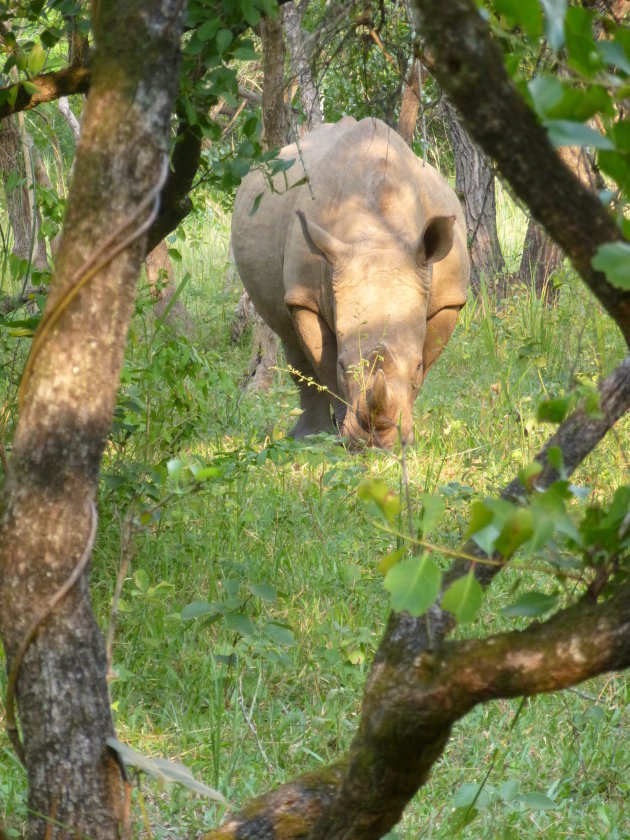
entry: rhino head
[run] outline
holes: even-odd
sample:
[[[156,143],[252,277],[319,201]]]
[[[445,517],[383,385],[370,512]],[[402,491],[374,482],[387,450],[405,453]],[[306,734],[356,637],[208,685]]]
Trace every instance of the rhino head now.
[[[433,264],[447,256],[453,245],[454,216],[434,216],[428,220],[416,241],[406,242],[398,235],[381,231],[351,242],[342,241],[300,214],[304,233],[311,251],[326,261],[333,268],[326,321],[334,331],[337,343],[337,394],[346,409],[342,420],[339,411],[340,431],[354,447],[366,445],[391,448],[400,437],[404,445],[413,441],[412,407],[424,377],[423,351]]]

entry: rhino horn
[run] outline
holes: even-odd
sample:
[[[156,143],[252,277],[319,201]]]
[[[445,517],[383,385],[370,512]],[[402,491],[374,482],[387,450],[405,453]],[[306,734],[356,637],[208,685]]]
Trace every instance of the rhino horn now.
[[[367,407],[372,414],[381,413],[385,408],[388,401],[388,389],[385,372],[380,368],[375,375],[371,387],[367,390],[366,397]]]

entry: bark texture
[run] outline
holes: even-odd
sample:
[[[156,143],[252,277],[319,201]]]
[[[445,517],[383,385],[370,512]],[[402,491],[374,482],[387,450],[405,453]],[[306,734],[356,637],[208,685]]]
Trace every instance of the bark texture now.
[[[128,324],[133,310],[136,280],[144,254],[147,222],[165,176],[170,116],[178,78],[179,45],[184,6],[179,0],[113,0],[96,6],[98,16],[94,23],[96,54],[71,193],[47,309],[33,344],[23,381],[22,408],[0,501],[0,626],[9,672],[17,670],[17,701],[29,787],[29,839],[88,836],[96,840],[118,838],[123,812],[120,768],[104,742],[113,732],[108,696],[104,644],[91,609],[85,566],[89,559],[95,524],[95,500],[100,462],[113,411]]]
[[[398,122],[397,131],[406,143],[411,147],[415,136],[416,127],[420,108],[420,75],[422,72],[422,66],[417,58],[412,61],[403,90]]]
[[[533,286],[539,296],[544,296],[550,302],[557,300],[557,289],[549,284],[550,279],[560,269],[565,257],[564,252],[534,219],[530,217],[524,243],[523,252],[519,269],[514,279],[526,286]],[[603,179],[596,172],[590,159],[584,150],[577,147],[562,147],[557,151],[566,164],[586,187],[593,193],[606,187]]]
[[[53,101],[61,97],[77,93],[87,93],[90,85],[90,67],[83,65],[75,65],[58,71],[31,78],[28,84],[37,87],[37,92],[33,93],[26,89],[22,83],[17,84],[17,94],[13,103],[5,100],[0,104],[0,120],[8,115],[32,109],[43,103]]]
[[[486,24],[472,0],[413,0],[416,31],[421,32],[428,49],[430,68],[462,117],[466,128],[484,152],[494,159],[499,169],[516,193],[529,207],[534,217],[563,249],[582,278],[620,327],[626,341],[630,343],[630,291],[623,292],[608,283],[604,274],[593,269],[591,262],[600,244],[623,240],[622,231],[599,201],[568,168],[550,142],[546,130],[538,122],[507,74],[500,49],[489,37]]]
[[[286,144],[287,136],[287,127],[284,97],[285,93],[284,74],[285,46],[281,20],[262,19],[260,28],[263,53],[263,80],[262,113],[264,132],[264,145],[267,149],[280,148]],[[247,383],[249,388],[256,390],[268,390],[272,383],[278,356],[278,338],[260,316],[255,314],[252,345]],[[243,312],[247,312],[247,304],[242,299],[239,303]]]
[[[13,236],[13,252],[21,259],[28,259],[31,252],[31,226],[30,219],[31,215],[29,193],[26,184],[26,172],[21,147],[20,133],[16,117],[10,115],[0,123],[0,171],[6,197],[9,220]],[[14,182],[17,175],[17,183]]]
[[[306,128],[308,132],[323,122],[323,116],[310,64],[310,56],[301,26],[301,17],[295,0],[291,0],[282,7],[282,19],[284,26],[291,59],[292,72],[298,83],[303,110],[306,117]]]
[[[502,281],[506,270],[497,231],[496,218],[495,175],[491,160],[479,150],[463,127],[454,108],[447,102],[445,109],[456,165],[456,191],[461,198],[467,225],[468,248],[471,266],[471,285],[475,295],[479,293],[482,276],[490,290],[495,290],[500,294],[504,291]]]

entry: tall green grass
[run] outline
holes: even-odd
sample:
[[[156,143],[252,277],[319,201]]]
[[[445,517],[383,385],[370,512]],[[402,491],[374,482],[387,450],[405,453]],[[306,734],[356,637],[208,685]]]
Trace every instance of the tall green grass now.
[[[107,628],[121,559],[130,562],[118,608],[110,687],[119,738],[143,753],[183,761],[205,782],[220,789],[232,805],[331,760],[348,747],[358,722],[362,687],[388,613],[388,599],[376,565],[394,545],[390,536],[377,528],[369,509],[357,500],[356,489],[362,478],[379,475],[397,489],[402,469],[396,452],[350,455],[326,436],[297,447],[285,441],[298,397],[287,376],[279,374],[268,394],[240,390],[249,352],[247,342],[232,347],[228,328],[240,290],[225,282],[228,237],[225,220],[217,214],[189,220],[176,273],[192,275],[182,298],[195,319],[197,334],[189,341],[156,324],[145,289],[132,327],[115,425],[104,462],[99,529],[93,564],[94,607],[102,627]],[[545,395],[563,395],[581,378],[594,382],[624,356],[621,336],[575,277],[567,275],[556,306],[550,309],[523,289],[501,302],[469,300],[456,331],[424,385],[415,408],[416,444],[407,454],[412,509],[418,512],[421,491],[444,494],[448,511],[432,541],[455,548],[464,530],[471,500],[498,492],[538,450],[553,428],[536,421],[536,404]],[[602,677],[573,692],[527,700],[517,718],[518,701],[495,702],[476,709],[456,726],[447,752],[391,837],[451,837],[491,766],[473,821],[457,835],[464,838],[581,837],[628,837],[628,679],[621,675]],[[221,808],[177,787],[160,790],[144,776],[133,796],[136,837],[190,837],[217,824]],[[627,477],[627,420],[590,457],[573,478],[604,499]],[[480,619],[466,632],[482,635],[518,625],[500,612],[519,585],[550,586],[542,561],[539,571],[505,571],[489,593]],[[0,812],[5,813],[10,836],[19,837],[25,813],[25,779],[3,733],[0,737]],[[198,483],[191,482],[190,466],[210,468]],[[132,520],[133,540],[126,541],[124,523]]]

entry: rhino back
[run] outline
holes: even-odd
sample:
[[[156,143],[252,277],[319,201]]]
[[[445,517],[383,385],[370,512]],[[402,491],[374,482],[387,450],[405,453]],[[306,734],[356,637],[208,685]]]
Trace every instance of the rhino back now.
[[[309,183],[286,190],[282,174],[275,177],[274,186],[278,192],[271,192],[261,172],[252,172],[243,182],[236,196],[232,227],[234,252],[239,273],[258,311],[281,337],[292,330],[292,323],[284,303],[286,293],[310,307],[326,312],[331,271],[307,247],[296,213],[300,209],[308,218],[345,243],[368,239],[394,241],[411,245],[416,242],[428,218],[433,215],[456,215],[455,247],[445,260],[435,266],[429,314],[444,306],[465,304],[468,275],[464,219],[457,197],[444,178],[428,164],[423,164],[395,132],[378,119],[366,118],[358,122],[351,118],[345,118],[336,124],[320,126],[300,142],[303,167],[296,145],[286,146],[279,157],[296,161],[287,174],[289,184],[294,184],[307,175]],[[263,193],[256,214],[249,216],[256,197]]]

